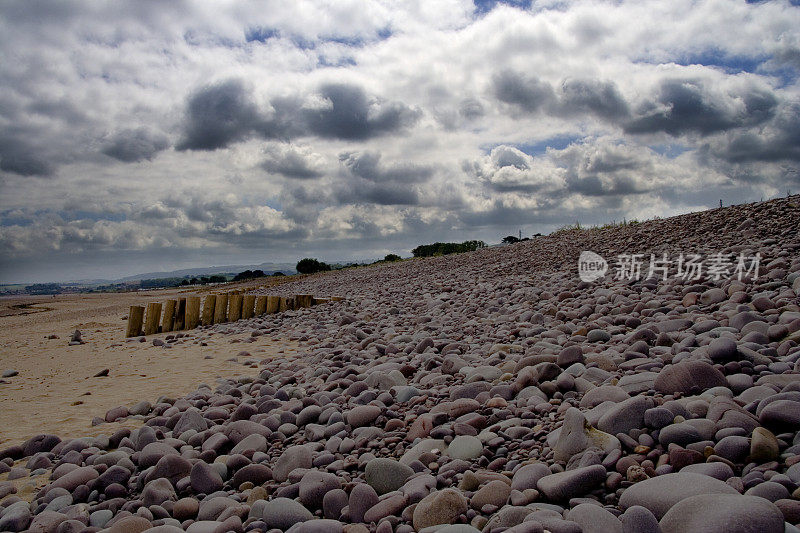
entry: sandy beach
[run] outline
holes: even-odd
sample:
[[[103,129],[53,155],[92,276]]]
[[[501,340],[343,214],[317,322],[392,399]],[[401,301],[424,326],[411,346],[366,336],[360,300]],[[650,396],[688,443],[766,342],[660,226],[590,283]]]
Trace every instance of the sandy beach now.
[[[224,335],[194,331],[196,336],[178,340],[170,349],[152,345],[153,338],[165,338],[166,334],[151,337],[145,342],[124,339],[126,318],[130,306],[165,300],[181,293],[175,289],[134,293],[78,294],[38,297],[0,298],[0,371],[15,370],[19,375],[5,378],[0,386],[0,447],[17,444],[36,434],[51,433],[64,437],[94,436],[113,433],[118,426],[135,427],[141,423],[135,418],[92,426],[93,417],[103,418],[108,410],[121,405],[130,406],[144,399],[154,403],[160,396],[179,397],[191,392],[202,382],[213,386],[216,378],[259,374],[257,361],[295,351],[296,344],[266,336],[258,337],[256,342],[240,342],[250,337],[248,333]],[[84,345],[69,346],[69,340],[75,329],[80,329]],[[92,377],[105,369],[109,370],[108,377]],[[251,354],[237,357],[242,351]]]

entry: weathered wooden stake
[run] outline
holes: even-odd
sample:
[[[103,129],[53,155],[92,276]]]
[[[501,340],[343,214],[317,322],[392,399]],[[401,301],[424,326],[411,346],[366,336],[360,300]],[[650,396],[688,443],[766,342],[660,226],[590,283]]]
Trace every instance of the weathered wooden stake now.
[[[229,321],[234,322],[241,318],[243,297],[239,294],[233,294],[229,296],[229,300],[228,317]]]
[[[177,304],[177,300],[167,300],[164,305],[164,312],[162,320],[162,332],[168,332],[173,331],[175,318],[175,313]]]
[[[159,331],[159,327],[161,316],[162,303],[149,303],[147,306],[147,312],[146,316],[144,334],[149,335],[157,334]]]
[[[141,332],[144,315],[144,307],[140,306],[131,306],[129,311],[128,322],[126,337],[132,337],[139,336]]]
[[[265,314],[266,310],[267,302],[267,296],[263,295],[256,296],[255,304],[255,308],[254,312],[255,316],[259,316]]]
[[[242,319],[252,318],[254,314],[254,310],[256,295],[246,294],[243,297]]]
[[[201,301],[199,296],[192,296],[186,298],[186,329],[189,330],[194,329],[199,326],[200,318],[200,305]]]
[[[331,296],[330,299],[330,301],[338,302],[339,301],[343,301],[344,299],[344,297],[338,296]]]
[[[178,306],[176,312],[175,327],[173,328],[177,331],[184,330],[186,323],[186,298],[178,298]]]
[[[283,312],[287,310],[291,310],[294,309],[294,304],[295,302],[294,297],[281,297],[280,300],[279,312]]]
[[[278,312],[280,306],[280,302],[281,298],[278,296],[273,296],[271,295],[267,297],[266,314],[273,314]]]
[[[216,300],[216,296],[212,294],[206,296],[204,301],[202,313],[202,325],[210,325],[214,323],[215,305]]]
[[[307,294],[303,294],[299,295],[295,295],[294,298],[295,302],[295,306],[297,309],[311,307],[313,303],[313,295]]]
[[[223,323],[227,321],[228,294],[226,293],[216,295],[216,300],[214,314],[214,323],[218,324]]]
[[[312,304],[314,305],[318,305],[322,304],[327,303],[330,301],[330,298],[313,298],[313,300]]]

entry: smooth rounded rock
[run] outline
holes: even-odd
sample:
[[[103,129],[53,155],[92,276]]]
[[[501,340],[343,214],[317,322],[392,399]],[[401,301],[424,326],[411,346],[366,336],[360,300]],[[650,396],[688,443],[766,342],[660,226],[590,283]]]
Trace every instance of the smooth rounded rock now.
[[[549,475],[538,480],[537,488],[548,500],[557,501],[567,500],[574,497],[580,496],[600,485],[605,480],[606,474],[605,468],[601,465],[594,465]]]
[[[659,519],[671,508],[677,503],[689,497],[704,494],[739,494],[736,490],[722,481],[702,474],[680,472],[657,476],[635,484],[625,489],[619,501],[620,508],[625,509],[635,505],[647,508]]]
[[[732,360],[737,356],[737,346],[735,341],[728,337],[721,337],[711,341],[707,347],[707,352],[710,359],[716,362]]]
[[[784,518],[779,508],[772,503],[762,498],[730,494],[701,494],[682,499],[666,512],[659,524],[663,533],[730,533],[735,532],[784,533]]]
[[[641,506],[631,506],[618,518],[623,526],[623,533],[661,533],[658,519],[647,509]]]
[[[381,408],[374,405],[364,405],[355,407],[348,412],[346,418],[348,424],[355,428],[360,427],[367,426],[373,423],[381,413]]]
[[[380,495],[396,490],[403,486],[408,479],[414,474],[414,470],[408,466],[392,459],[386,458],[375,458],[368,462],[365,469],[365,481],[369,485]]]
[[[335,489],[326,493],[323,499],[323,517],[331,519],[339,519],[342,510],[348,506],[348,495],[343,489]],[[355,522],[353,518],[353,508],[351,504],[350,511],[351,520]],[[374,500],[377,501],[377,494]]]
[[[599,420],[596,428],[612,435],[619,433],[628,433],[631,429],[643,427],[644,419],[644,413],[649,409],[653,407],[653,403],[652,399],[642,396],[634,396],[615,405],[604,414]]]
[[[585,359],[581,347],[576,345],[562,349],[559,353],[557,359],[557,365],[563,368],[568,367],[575,363],[582,363]]]
[[[489,505],[500,508],[506,504],[512,490],[508,483],[500,480],[493,480],[482,487],[474,494],[470,500],[470,506],[474,509],[479,510],[486,505]]]
[[[454,438],[447,448],[447,455],[454,459],[471,460],[480,457],[483,451],[483,444],[477,437],[465,435],[461,435]]]
[[[545,463],[533,463],[522,467],[514,473],[511,484],[511,489],[522,491],[528,489],[535,489],[539,480],[544,477],[552,474],[552,473]]]
[[[205,462],[199,461],[193,465],[190,474],[190,484],[193,490],[198,493],[209,494],[221,489],[224,484],[221,476],[217,471]]]
[[[664,367],[659,373],[654,382],[654,389],[664,394],[672,394],[679,392],[686,394],[696,394],[714,387],[724,387],[728,385],[724,375],[713,366],[703,361],[695,360],[688,360]]]
[[[323,499],[326,493],[332,490],[341,488],[341,481],[335,474],[312,470],[304,474],[299,483],[299,501],[308,509],[317,509],[322,507]]]
[[[288,447],[276,461],[273,471],[273,477],[276,481],[281,482],[286,481],[290,472],[295,469],[300,468],[308,469],[312,467],[312,453],[310,449],[305,446],[299,445]]]
[[[459,515],[467,511],[468,506],[466,498],[457,490],[449,488],[433,492],[417,504],[413,514],[413,526],[418,531],[426,527],[442,524],[452,524]]]
[[[623,526],[619,519],[607,510],[597,505],[586,503],[573,507],[567,514],[566,518],[580,525],[583,533],[623,533]]]
[[[350,513],[350,518],[353,523],[358,523],[363,522],[365,513],[371,508],[378,503],[379,499],[378,494],[373,487],[365,483],[359,483],[354,486],[349,496],[349,501],[348,505]]]
[[[261,511],[261,519],[266,523],[267,527],[285,530],[297,523],[303,522],[313,519],[313,514],[301,504],[294,500],[287,498],[279,497],[267,502],[263,507]]]

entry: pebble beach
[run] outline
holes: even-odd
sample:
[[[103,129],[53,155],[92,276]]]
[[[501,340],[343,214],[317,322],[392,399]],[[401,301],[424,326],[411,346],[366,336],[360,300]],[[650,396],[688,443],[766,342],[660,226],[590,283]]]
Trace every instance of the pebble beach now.
[[[93,331],[89,312],[79,345],[67,346],[68,338],[46,339],[49,323],[37,323],[21,351],[22,326],[5,345],[4,376],[0,438],[0,531],[85,532],[190,532],[395,533],[794,532],[800,519],[800,196],[602,228],[571,228],[511,245],[462,254],[382,264],[314,275],[264,290],[263,294],[341,296],[344,300],[185,332],[124,340],[120,308],[112,309]],[[35,356],[49,342],[75,357],[53,381],[72,369],[70,394],[54,393],[26,406],[30,389],[47,387],[46,365]],[[579,277],[579,256],[589,250],[609,261],[607,275],[587,282]],[[703,257],[706,270],[687,275],[681,257]],[[633,255],[642,256],[641,275],[615,267]],[[737,258],[758,263],[758,271],[738,269]],[[105,383],[82,398],[92,380]]]

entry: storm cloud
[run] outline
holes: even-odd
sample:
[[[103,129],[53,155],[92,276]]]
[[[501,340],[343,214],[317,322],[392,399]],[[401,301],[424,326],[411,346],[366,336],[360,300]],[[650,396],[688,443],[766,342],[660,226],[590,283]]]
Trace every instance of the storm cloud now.
[[[257,130],[262,124],[260,113],[244,83],[237,79],[230,79],[218,83],[200,88],[188,98],[186,112],[186,121],[183,138],[177,146],[177,150],[213,150],[226,147],[233,142],[242,140]]]
[[[299,97],[277,97],[271,103],[271,116],[256,105],[251,92],[242,80],[231,79],[214,85],[202,87],[188,98],[183,139],[177,148],[181,150],[216,150],[253,136],[265,139],[290,139],[307,137],[361,141],[401,131],[415,123],[420,113],[399,102],[391,102],[369,97],[360,86],[349,84],[324,84],[309,95],[314,105],[306,103]]]
[[[145,160],[150,160],[159,152],[163,151],[169,147],[169,140],[165,135],[151,132],[145,128],[139,128],[137,129],[128,129],[120,132],[111,137],[108,143],[103,147],[102,152],[107,155],[122,162],[135,162]]]
[[[659,84],[656,97],[640,105],[636,112],[638,116],[625,125],[625,130],[630,133],[646,133],[663,132],[675,136],[693,132],[706,135],[745,126],[755,126],[771,118],[779,101],[771,92],[754,88],[747,88],[735,92],[717,91],[702,81],[689,79],[665,79]]]

